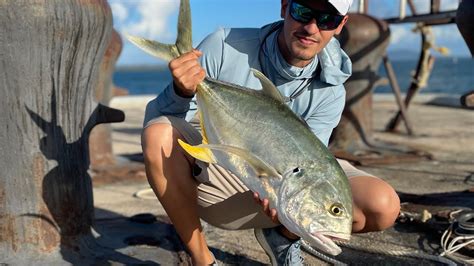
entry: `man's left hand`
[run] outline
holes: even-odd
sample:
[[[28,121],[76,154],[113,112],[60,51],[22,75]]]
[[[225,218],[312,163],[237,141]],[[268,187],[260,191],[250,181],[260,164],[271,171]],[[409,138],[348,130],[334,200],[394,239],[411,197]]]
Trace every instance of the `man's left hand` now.
[[[260,205],[262,206],[263,210],[271,219],[274,223],[279,224],[280,224],[279,220],[278,219],[277,210],[269,207],[269,203],[268,199],[260,199],[259,194],[256,192],[253,193],[253,194],[255,202]]]

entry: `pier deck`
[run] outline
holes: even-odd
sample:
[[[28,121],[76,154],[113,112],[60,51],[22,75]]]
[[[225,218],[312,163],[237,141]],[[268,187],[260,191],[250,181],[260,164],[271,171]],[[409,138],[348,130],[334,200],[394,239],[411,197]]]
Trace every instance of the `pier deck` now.
[[[397,109],[392,95],[374,95],[374,136],[379,140],[405,145],[433,154],[433,160],[421,160],[417,162],[365,166],[361,168],[389,182],[400,194],[402,201],[412,202],[402,207],[416,213],[426,210],[434,214],[444,210],[452,210],[458,207],[474,208],[474,111],[461,108],[457,99],[446,96],[421,94],[417,96],[414,103],[408,111],[414,127],[415,136],[407,136],[401,126],[401,133],[397,134],[383,132],[384,126]],[[115,170],[96,169],[93,174],[96,219],[94,230],[100,235],[99,242],[106,246],[111,247],[117,252],[134,258],[144,263],[169,265],[179,263],[185,265],[189,263],[183,248],[160,203],[150,194],[134,197],[135,193],[149,187],[145,175],[141,156],[140,139],[141,126],[145,104],[152,96],[128,96],[115,98],[110,105],[124,111],[126,115],[125,123],[113,124],[113,147],[119,161]],[[351,245],[372,249],[382,249],[388,251],[415,250],[428,254],[438,254],[440,233],[432,226],[409,223],[398,223],[392,228],[382,232],[352,235]],[[211,249],[221,264],[257,265],[269,263],[267,257],[256,241],[251,230],[241,231],[225,231],[205,224],[204,228]],[[436,263],[426,259],[412,258],[373,254],[350,248],[343,248],[343,253],[337,257],[340,261],[353,265],[389,264],[394,265],[432,265]],[[153,213],[149,224],[132,222],[129,218],[140,213]],[[326,263],[307,255],[307,265],[325,265]],[[120,264],[125,262],[118,259],[114,262]]]

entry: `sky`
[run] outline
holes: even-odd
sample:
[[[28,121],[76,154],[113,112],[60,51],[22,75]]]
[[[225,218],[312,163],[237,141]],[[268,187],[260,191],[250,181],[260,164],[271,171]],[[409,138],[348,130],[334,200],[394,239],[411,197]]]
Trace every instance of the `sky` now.
[[[196,47],[203,38],[220,27],[259,27],[280,19],[280,0],[190,0],[193,26],[193,43]],[[179,0],[108,0],[112,10],[114,27],[120,34],[127,33],[166,43],[175,43]],[[439,26],[434,26],[433,31],[436,38],[436,45],[448,48],[453,56],[469,57],[470,53],[455,24]],[[391,39],[388,51],[403,50],[411,50],[418,52],[420,48],[420,36],[412,31],[416,25],[408,24],[391,25]],[[116,66],[149,65],[158,65],[166,62],[148,55],[124,39],[124,45]],[[369,14],[378,18],[385,18],[398,16],[399,8],[399,0],[370,1]],[[425,13],[429,11],[429,0],[414,0],[418,13]],[[453,10],[457,8],[459,0],[441,0],[441,10]],[[354,0],[351,10],[356,12],[358,4],[358,0]]]

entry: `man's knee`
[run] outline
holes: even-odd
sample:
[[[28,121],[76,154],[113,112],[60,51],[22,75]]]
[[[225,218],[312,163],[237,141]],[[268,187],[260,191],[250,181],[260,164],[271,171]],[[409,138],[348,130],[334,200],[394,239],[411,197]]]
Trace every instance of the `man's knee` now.
[[[179,134],[170,124],[158,123],[159,124],[154,124],[147,127],[143,130],[141,141],[144,159],[145,159],[145,164],[155,163],[161,161],[166,157],[170,157],[173,151],[176,146],[176,140]]]
[[[397,218],[399,214],[400,208],[400,201],[398,196],[391,186],[385,183],[385,185],[378,191],[371,192],[374,199],[369,205],[368,214],[371,218],[375,220],[375,224],[377,229],[382,230],[392,226]]]
[[[394,189],[389,184],[382,180],[374,177],[356,177],[351,179],[351,186],[353,190],[353,195],[355,207],[359,209],[365,216],[365,231],[369,231],[384,230],[393,225],[400,211],[400,201],[398,196]]]

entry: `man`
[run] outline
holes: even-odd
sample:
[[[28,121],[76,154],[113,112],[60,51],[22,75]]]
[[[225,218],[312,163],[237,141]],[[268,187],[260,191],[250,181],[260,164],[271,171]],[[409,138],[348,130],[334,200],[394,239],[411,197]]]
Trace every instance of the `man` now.
[[[193,145],[201,142],[200,133],[190,124],[195,122],[195,107],[192,101],[197,85],[205,76],[255,89],[260,89],[260,83],[251,73],[250,68],[259,69],[274,83],[286,98],[288,106],[305,120],[322,142],[327,145],[331,132],[339,121],[345,103],[345,90],[342,83],[351,75],[351,63],[333,36],[340,33],[348,18],[346,14],[352,1],[348,0],[281,0],[281,15],[283,21],[267,25],[259,29],[221,29],[208,36],[198,48],[171,61],[169,66],[174,81],[155,99],[147,105],[142,141],[148,180],[190,253],[194,265],[208,265],[216,261],[207,246],[199,218],[219,227],[229,229],[241,229],[254,228],[257,239],[269,256],[273,265],[289,264],[294,265],[301,263],[297,237],[278,224],[278,218],[275,210],[269,210],[267,199],[259,200],[260,205],[253,201],[254,196],[234,175],[217,165],[207,165],[188,156],[177,143],[177,139],[182,139]],[[381,230],[393,225],[399,211],[399,199],[391,186],[379,179],[354,168],[347,161],[339,161],[350,181],[354,201],[353,218],[353,232],[363,232]]]

